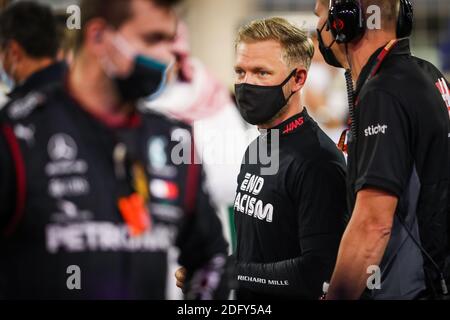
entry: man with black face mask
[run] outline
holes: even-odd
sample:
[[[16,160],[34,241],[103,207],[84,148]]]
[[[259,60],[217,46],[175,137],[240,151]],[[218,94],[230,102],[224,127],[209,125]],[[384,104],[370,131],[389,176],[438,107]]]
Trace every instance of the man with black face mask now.
[[[351,206],[352,216],[341,243],[338,258],[328,292],[327,299],[397,299],[442,298],[448,291],[444,278],[449,271],[445,264],[445,256],[448,249],[448,178],[449,154],[448,84],[440,72],[428,62],[411,56],[408,37],[412,28],[412,6],[408,0],[316,0],[316,11],[322,54],[328,63],[336,67],[346,67],[351,119],[348,149],[348,200]],[[371,5],[381,9],[380,28],[366,28],[366,13]],[[353,90],[352,75],[356,82],[356,90]]]
[[[242,116],[247,122],[258,126],[262,134],[247,148],[238,178],[238,187],[234,206],[237,237],[236,259],[238,287],[237,299],[316,299],[320,296],[323,283],[331,273],[339,242],[346,223],[345,180],[345,163],[343,155],[301,106],[301,90],[307,78],[307,73],[314,51],[313,43],[303,31],[280,17],[255,21],[241,28],[236,41],[236,100]],[[267,172],[265,154],[269,156],[273,170]]]
[[[162,88],[177,24],[176,16],[172,7],[177,0],[82,0],[81,4],[82,26],[78,37],[75,58],[64,84],[28,94],[25,98],[9,103],[2,114],[0,136],[0,298],[17,299],[164,299],[167,265],[167,251],[174,243],[180,248],[180,261],[187,269],[187,297],[199,299],[227,298],[224,279],[227,247],[218,218],[202,185],[204,177],[201,166],[192,163],[192,158],[171,151],[183,146],[183,153],[192,154],[190,127],[155,114],[142,112],[137,108],[138,100],[154,95]]]

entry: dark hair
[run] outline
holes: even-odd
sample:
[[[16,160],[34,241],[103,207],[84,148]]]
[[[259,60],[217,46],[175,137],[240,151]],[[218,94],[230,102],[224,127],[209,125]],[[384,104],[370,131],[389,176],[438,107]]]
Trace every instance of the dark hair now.
[[[81,0],[81,29],[78,33],[76,41],[76,48],[79,49],[84,41],[84,33],[85,27],[93,18],[101,18],[114,28],[118,29],[123,24],[132,17],[130,8],[131,0]],[[149,0],[158,6],[166,8],[170,8],[181,2],[183,0]]]
[[[18,42],[29,56],[35,58],[56,57],[59,45],[59,39],[55,19],[53,14],[50,8],[41,4],[29,1],[20,1],[22,2],[13,3],[5,8],[0,14],[0,44],[3,48],[9,41],[14,40]]]

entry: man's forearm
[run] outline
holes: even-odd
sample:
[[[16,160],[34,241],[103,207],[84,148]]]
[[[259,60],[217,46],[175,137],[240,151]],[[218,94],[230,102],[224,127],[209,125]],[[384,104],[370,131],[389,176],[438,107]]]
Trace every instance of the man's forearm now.
[[[368,267],[372,265],[379,265],[383,256],[390,237],[390,230],[381,228],[365,228],[358,224],[350,222],[341,242],[337,260],[327,296],[328,300],[343,299],[359,299],[367,285],[368,273]]]

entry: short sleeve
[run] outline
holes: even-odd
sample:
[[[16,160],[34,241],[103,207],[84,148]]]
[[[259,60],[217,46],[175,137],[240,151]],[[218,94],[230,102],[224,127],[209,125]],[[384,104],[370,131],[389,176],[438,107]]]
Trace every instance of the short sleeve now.
[[[383,91],[372,91],[364,95],[358,106],[359,110],[358,134],[356,155],[357,171],[355,182],[355,192],[368,187],[374,187],[400,197],[406,187],[412,172],[413,159],[410,153],[411,138],[411,122],[405,110],[393,96]]]

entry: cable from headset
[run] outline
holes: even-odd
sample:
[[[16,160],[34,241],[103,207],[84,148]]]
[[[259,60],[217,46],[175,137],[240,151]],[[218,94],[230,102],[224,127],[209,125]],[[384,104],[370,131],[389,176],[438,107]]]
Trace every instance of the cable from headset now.
[[[410,237],[416,245],[431,263],[437,271],[439,273],[441,290],[443,295],[447,295],[448,294],[448,290],[445,278],[443,273],[441,269],[434,260],[413,235],[411,231],[407,226],[406,223],[400,215],[397,215],[398,219],[405,229]]]
[[[345,71],[345,76],[347,91],[348,102],[349,108],[349,114],[351,121],[350,131],[351,133],[351,141],[356,141],[357,133],[356,120],[355,107],[354,96],[354,92],[353,81],[350,68]]]
[[[352,74],[351,65],[348,52],[348,43],[345,44],[346,58],[348,63],[348,67],[345,72],[345,77],[347,93],[348,102],[349,110],[349,116],[351,121],[350,130],[351,135],[350,136],[349,141],[356,141],[357,137],[357,126],[355,108],[355,101],[354,88]]]

